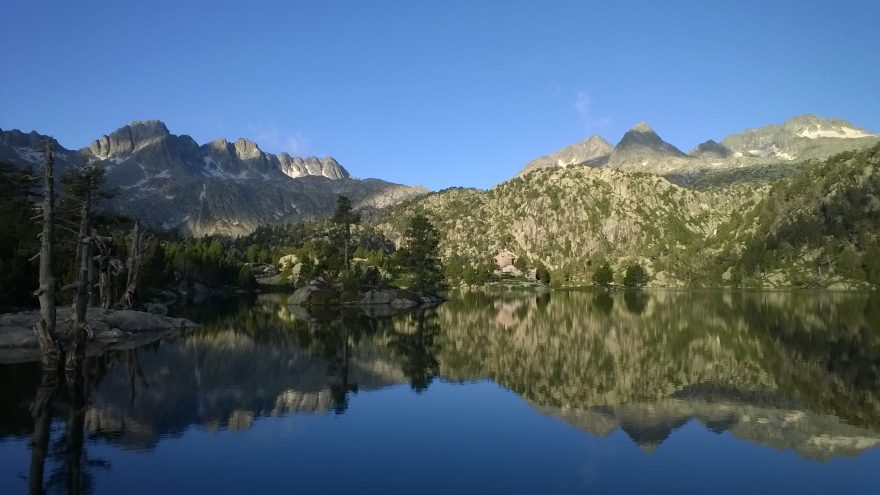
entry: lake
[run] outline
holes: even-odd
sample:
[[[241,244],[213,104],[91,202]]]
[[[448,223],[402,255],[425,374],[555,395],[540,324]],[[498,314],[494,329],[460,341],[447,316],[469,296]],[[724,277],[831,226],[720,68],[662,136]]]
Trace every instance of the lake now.
[[[89,360],[83,383],[43,383],[36,364],[0,366],[0,483],[3,493],[252,493],[273,492],[351,494],[550,493],[877,493],[880,483],[880,299],[877,295],[817,292],[645,291],[641,292],[461,293],[436,309],[390,316],[311,314],[288,306],[282,294],[188,310],[185,314],[206,324],[193,334]]]

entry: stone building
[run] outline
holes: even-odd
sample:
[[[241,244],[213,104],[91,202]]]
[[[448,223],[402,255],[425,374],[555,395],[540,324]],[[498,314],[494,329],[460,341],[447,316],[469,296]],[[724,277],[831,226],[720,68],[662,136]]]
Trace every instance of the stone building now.
[[[511,266],[515,264],[518,258],[516,254],[507,249],[504,249],[495,256],[494,260],[498,269],[502,270],[506,267]]]

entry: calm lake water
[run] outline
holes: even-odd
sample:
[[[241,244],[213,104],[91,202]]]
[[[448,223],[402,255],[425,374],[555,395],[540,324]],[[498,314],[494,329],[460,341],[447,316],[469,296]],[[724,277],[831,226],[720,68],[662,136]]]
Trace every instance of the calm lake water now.
[[[649,291],[632,293],[563,292],[550,294],[462,295],[434,310],[387,317],[296,314],[279,295],[192,312],[206,326],[195,334],[91,360],[82,386],[42,386],[37,365],[0,366],[0,492],[5,493],[291,493],[369,494],[536,493],[880,493],[880,298],[855,294],[700,292]],[[36,403],[48,403],[44,414],[30,412]]]

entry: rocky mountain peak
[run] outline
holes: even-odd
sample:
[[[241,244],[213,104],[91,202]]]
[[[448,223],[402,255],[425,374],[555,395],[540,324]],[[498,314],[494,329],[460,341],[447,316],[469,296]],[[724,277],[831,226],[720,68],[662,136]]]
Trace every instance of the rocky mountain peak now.
[[[0,128],[0,145],[37,150],[41,150],[44,141],[48,140],[56,150],[60,147],[56,140],[48,136],[40,134],[35,131],[25,133],[17,129],[4,131]]]
[[[253,159],[259,157],[262,153],[262,151],[256,143],[246,138],[240,138],[234,143],[235,152],[240,159]]]
[[[350,177],[350,173],[333,158],[328,156],[321,158],[310,156],[305,158],[297,157],[292,157],[286,153],[280,153],[278,156],[280,168],[283,173],[289,177],[296,178],[311,175],[317,175],[333,179],[345,178]]]
[[[217,150],[226,150],[229,144],[226,139],[221,137],[213,140],[206,144],[207,147]]]
[[[98,158],[108,158],[112,156],[128,155],[139,149],[162,140],[171,135],[164,123],[158,120],[137,120],[120,128],[108,135],[105,135],[91,143],[88,147],[89,151]]]
[[[748,129],[726,137],[720,143],[732,152],[734,158],[769,160],[792,162],[813,159],[823,159],[838,152],[871,144],[877,140],[878,136],[856,126],[845,120],[824,118],[811,114],[795,116],[780,124],[772,124],[757,128]]]
[[[690,158],[673,145],[662,140],[656,132],[644,121],[638,123],[626,132],[609,157],[607,166],[620,170],[637,171],[662,174],[679,167]]]
[[[652,127],[645,121],[640,121],[633,126],[630,130],[631,132],[648,133],[655,133]]]
[[[876,137],[876,135],[856,126],[845,120],[839,119],[827,119],[811,114],[807,114],[794,117],[784,122],[781,127],[793,132],[799,137],[804,137],[809,139],[824,138],[837,138],[846,139],[870,137]]]
[[[557,166],[564,167],[583,164],[588,165],[598,166],[604,163],[613,148],[606,140],[596,134],[584,140],[559,150],[549,155],[539,157],[527,164],[517,175],[520,176],[538,169]]]
[[[692,150],[688,154],[695,157],[706,158],[724,159],[728,157],[732,154],[730,149],[727,148],[715,141],[710,139],[698,145]]]
[[[150,119],[146,120],[133,120],[127,127],[139,132],[168,135],[170,133],[163,121],[155,119]]]
[[[662,140],[656,132],[646,122],[642,121],[633,126],[630,130],[626,132],[621,140],[615,148],[615,151],[621,151],[629,148],[634,149],[642,149],[661,154],[677,156],[687,156],[674,146]]]

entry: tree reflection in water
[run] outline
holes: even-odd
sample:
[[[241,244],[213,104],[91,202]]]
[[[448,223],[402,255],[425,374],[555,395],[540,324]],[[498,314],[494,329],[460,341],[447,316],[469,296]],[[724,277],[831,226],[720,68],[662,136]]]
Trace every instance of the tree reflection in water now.
[[[679,427],[694,421],[708,430],[776,449],[791,449],[803,457],[822,460],[840,456],[857,456],[880,443],[880,342],[880,308],[876,295],[655,291],[628,292],[600,291],[544,294],[515,293],[462,295],[439,307],[382,317],[354,311],[316,315],[287,305],[283,297],[263,297],[209,321],[196,333],[133,350],[89,358],[79,381],[35,374],[31,365],[0,367],[0,390],[11,404],[28,403],[31,409],[0,412],[0,436],[29,434],[31,442],[30,491],[89,492],[96,472],[110,464],[88,456],[89,441],[100,439],[127,449],[151,450],[166,436],[182,436],[193,424],[207,430],[246,430],[262,418],[295,414],[343,414],[356,405],[353,395],[404,383],[417,393],[426,392],[437,379],[463,383],[489,379],[519,395],[536,410],[598,437],[620,429],[646,452],[653,452]]]
[[[60,372],[41,373],[40,382],[30,408],[33,421],[33,432],[30,443],[31,453],[28,487],[30,494],[57,493],[79,494],[92,492],[95,471],[110,468],[109,463],[101,459],[93,459],[88,456],[85,447],[85,417],[88,406],[88,396],[96,376],[95,359],[86,359],[83,369],[67,371],[60,380]],[[66,416],[66,421],[63,428],[54,431],[61,435],[52,439],[53,430],[52,425],[53,416],[61,420]],[[48,478],[44,475],[47,462],[54,466]]]

